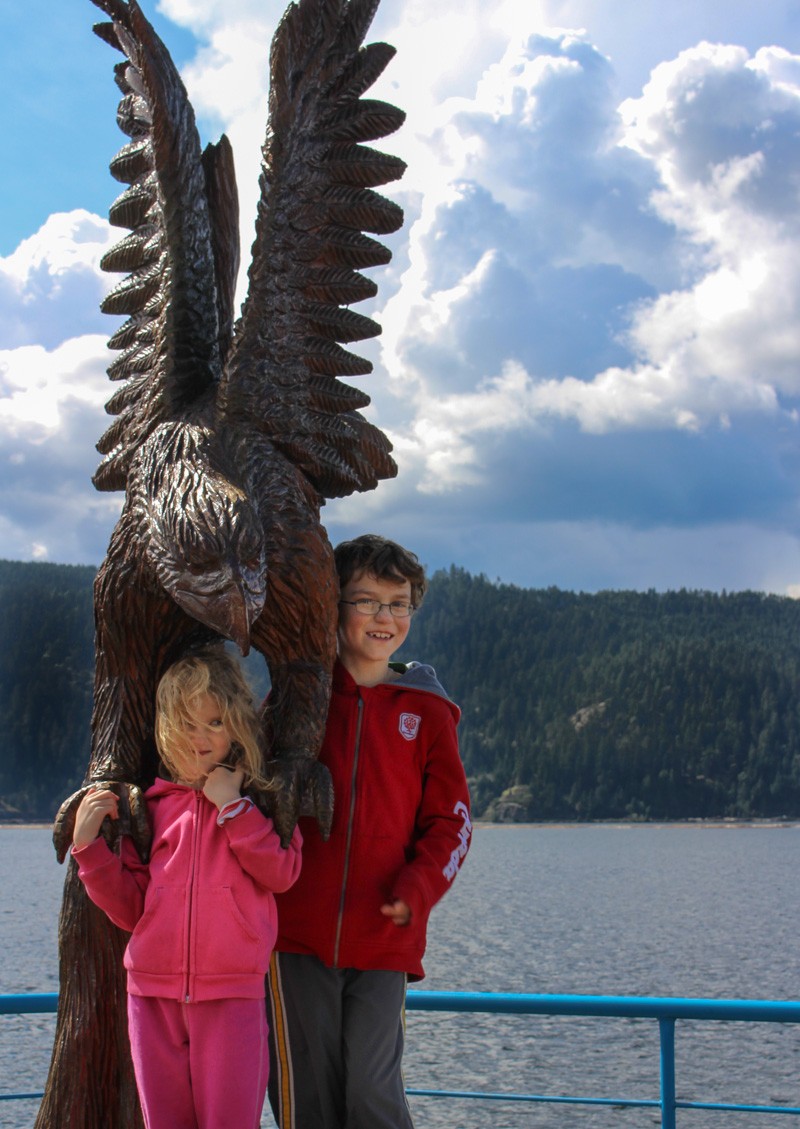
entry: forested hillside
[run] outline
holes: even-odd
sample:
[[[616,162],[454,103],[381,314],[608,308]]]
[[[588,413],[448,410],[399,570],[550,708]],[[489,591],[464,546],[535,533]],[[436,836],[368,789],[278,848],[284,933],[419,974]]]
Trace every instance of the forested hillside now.
[[[800,816],[800,601],[754,593],[718,594],[703,592],[577,594],[556,589],[528,590],[493,583],[455,568],[434,577],[428,601],[414,622],[404,655],[430,661],[463,711],[461,742],[477,812],[503,819],[581,819]]]
[[[587,596],[555,589],[529,590],[494,583],[455,568],[436,575],[401,656],[430,662],[463,711],[460,739],[477,815],[508,820],[800,816],[800,602],[758,594],[604,592]],[[93,664],[91,596],[92,568],[0,562],[0,618],[4,628],[0,660],[0,718],[5,738],[0,759],[0,818],[11,809],[26,817],[50,819],[61,799],[80,783],[88,756]]]
[[[92,702],[94,653],[93,649],[92,568],[0,561],[0,731],[3,737],[0,755],[0,818],[8,807],[31,817],[51,819],[60,802],[81,781],[89,753],[89,728]]]

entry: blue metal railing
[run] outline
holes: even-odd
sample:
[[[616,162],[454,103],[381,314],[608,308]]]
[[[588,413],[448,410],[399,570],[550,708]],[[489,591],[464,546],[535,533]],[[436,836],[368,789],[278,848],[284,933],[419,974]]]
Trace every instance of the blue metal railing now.
[[[438,992],[413,991],[408,993],[407,1005],[409,1010],[487,1013],[505,1015],[532,1015],[654,1019],[658,1021],[660,1050],[660,1095],[658,1099],[575,1097],[531,1094],[492,1094],[484,1092],[409,1089],[407,1093],[417,1096],[460,1098],[563,1104],[610,1105],[617,1107],[655,1107],[661,1109],[661,1129],[676,1129],[676,1109],[697,1109],[753,1113],[775,1113],[800,1115],[800,1107],[678,1100],[676,1096],[675,1067],[675,1020],[727,1021],[800,1023],[800,1002],[696,999],[661,997],[628,997]]]
[[[745,1104],[680,1100],[676,1096],[675,1063],[675,1024],[677,1020],[800,1023],[800,1002],[745,1000],[722,1000],[686,998],[511,994],[428,991],[408,991],[406,1008],[410,1011],[523,1015],[652,1019],[658,1021],[660,1054],[660,1098],[583,1097],[471,1091],[408,1089],[408,1095],[420,1097],[562,1104],[605,1105],[619,1107],[648,1107],[661,1109],[661,1129],[675,1129],[677,1109],[691,1109],[730,1112],[783,1114],[800,1116],[800,1106]],[[0,1015],[56,1012],[57,993],[0,995]],[[42,1097],[41,1092],[30,1094],[0,1094],[0,1101]]]

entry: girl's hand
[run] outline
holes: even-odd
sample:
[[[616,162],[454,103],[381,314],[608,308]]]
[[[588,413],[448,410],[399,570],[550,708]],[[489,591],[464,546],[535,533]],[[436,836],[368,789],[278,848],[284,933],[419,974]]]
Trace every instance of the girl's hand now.
[[[232,769],[228,766],[218,765],[208,775],[202,789],[207,798],[219,809],[232,800],[239,798],[241,794],[240,790],[244,779],[244,771],[240,768]]]
[[[107,817],[118,819],[118,796],[107,788],[100,789],[92,788],[84,796],[77,810],[73,838],[73,845],[77,850],[87,846],[97,838],[103,821]]]

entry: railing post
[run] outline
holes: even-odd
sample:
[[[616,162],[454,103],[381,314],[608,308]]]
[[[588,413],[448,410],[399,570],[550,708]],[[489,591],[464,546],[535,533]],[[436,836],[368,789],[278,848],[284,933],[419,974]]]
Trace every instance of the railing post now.
[[[662,1129],[676,1129],[675,1056],[675,1020],[671,1018],[660,1018],[659,1022],[660,1038],[660,1083],[661,1105],[661,1123]]]

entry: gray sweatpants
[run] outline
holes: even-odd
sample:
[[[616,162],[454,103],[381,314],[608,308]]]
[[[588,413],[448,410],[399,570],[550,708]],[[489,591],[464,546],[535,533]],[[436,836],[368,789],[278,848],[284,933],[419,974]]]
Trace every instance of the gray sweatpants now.
[[[406,976],[399,972],[328,968],[313,956],[277,952],[272,958],[268,980],[268,1007],[270,1056],[269,1099],[279,1129],[413,1129],[402,1078]]]

